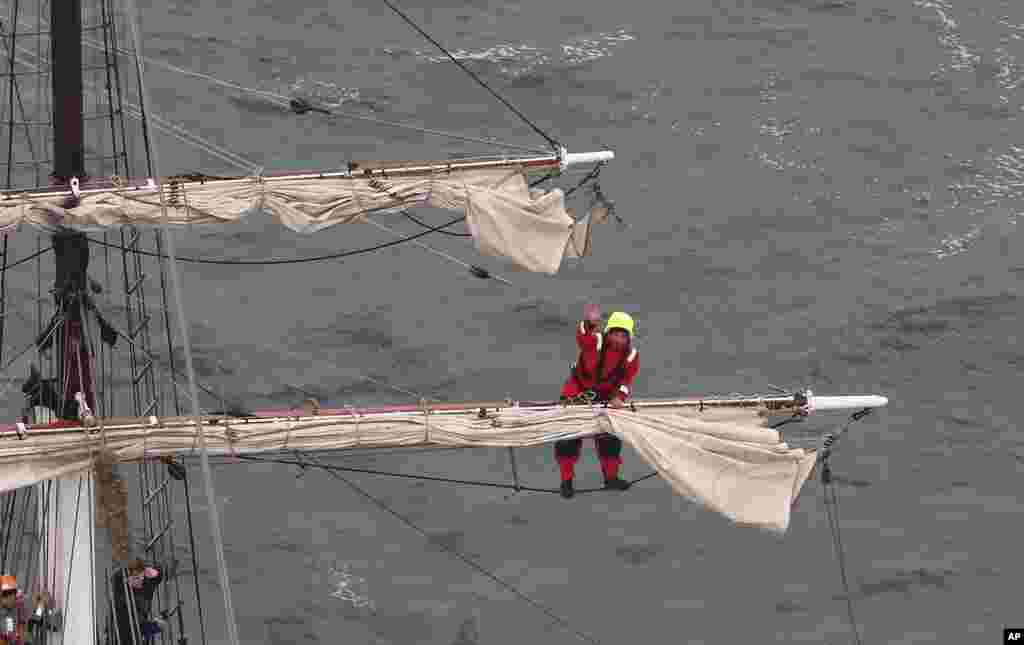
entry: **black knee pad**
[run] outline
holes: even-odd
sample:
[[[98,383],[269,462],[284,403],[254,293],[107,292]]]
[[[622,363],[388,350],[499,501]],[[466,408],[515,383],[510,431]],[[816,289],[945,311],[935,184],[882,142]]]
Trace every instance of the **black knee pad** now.
[[[595,437],[598,454],[604,457],[620,457],[622,449],[622,440],[614,435],[608,434],[602,434]]]
[[[578,438],[576,439],[561,440],[555,442],[555,452],[556,456],[567,457],[579,457],[581,451],[582,439]]]

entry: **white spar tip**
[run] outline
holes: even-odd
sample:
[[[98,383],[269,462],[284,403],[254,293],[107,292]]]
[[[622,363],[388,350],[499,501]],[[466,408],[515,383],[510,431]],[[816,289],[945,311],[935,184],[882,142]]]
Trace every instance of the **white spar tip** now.
[[[563,146],[561,153],[561,168],[563,171],[567,168],[574,165],[586,164],[604,162],[614,159],[615,155],[614,151],[606,150],[593,152],[575,153],[568,153]]]
[[[809,406],[811,410],[818,411],[875,408],[879,408],[888,404],[888,397],[873,395],[829,396],[818,396],[808,392]]]

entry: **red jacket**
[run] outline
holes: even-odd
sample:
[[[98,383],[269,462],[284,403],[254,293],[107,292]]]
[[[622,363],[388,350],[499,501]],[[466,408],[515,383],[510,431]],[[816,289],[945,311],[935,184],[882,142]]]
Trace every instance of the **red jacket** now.
[[[638,353],[636,349],[628,346],[625,350],[612,349],[603,345],[602,334],[596,331],[588,333],[582,320],[576,328],[576,340],[580,353],[572,374],[563,386],[561,396],[574,397],[592,388],[598,395],[598,400],[606,401],[615,398],[627,399],[631,396],[632,385],[639,368]],[[599,364],[601,368],[601,376],[597,375]]]

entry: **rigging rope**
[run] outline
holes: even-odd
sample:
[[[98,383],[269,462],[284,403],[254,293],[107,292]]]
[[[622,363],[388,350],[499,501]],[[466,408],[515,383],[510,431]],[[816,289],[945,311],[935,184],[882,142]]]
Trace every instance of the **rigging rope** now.
[[[0,268],[0,360],[2,360],[6,325],[6,286],[9,236],[4,236],[3,242],[2,261],[2,268]]]
[[[207,499],[213,540],[218,568],[218,581],[223,594],[225,609],[224,621],[226,625],[228,639],[231,645],[239,645],[238,627],[234,609],[223,543],[217,498],[215,493],[206,441],[205,429],[199,424],[199,437],[201,464]],[[197,420],[200,415],[198,396],[187,321],[185,314],[178,266],[175,260],[174,239],[166,225],[161,228],[167,248],[167,253],[170,263],[171,284],[177,312],[177,322],[181,332],[190,392],[192,401],[192,414]],[[137,54],[141,54],[140,24],[137,4],[134,0],[126,3],[130,15],[129,19],[133,45]],[[142,61],[136,56],[135,65],[138,76],[140,104],[145,104],[146,98]],[[160,176],[156,145],[147,147],[152,162],[153,176]],[[161,190],[161,204],[166,217],[166,207]]]
[[[370,122],[463,141],[479,143],[507,149],[518,149],[523,151],[544,153],[548,151],[542,149],[499,141],[492,138],[481,138],[428,128],[411,124],[386,120],[352,113],[313,107],[307,103],[304,111],[316,111],[339,117]],[[181,67],[156,59],[144,56],[139,56],[146,63],[188,76],[205,80],[215,85],[270,99],[281,107],[300,113],[293,102],[295,98],[270,91],[253,88]],[[98,49],[104,45],[94,41],[84,40],[85,45]],[[116,52],[122,55],[133,57],[133,53],[126,50],[115,48]],[[155,121],[159,118],[154,115],[149,117]],[[303,106],[303,101],[299,100],[299,105]],[[187,133],[191,136],[199,136]]]
[[[382,2],[421,35],[433,44],[449,58],[454,63],[517,116],[539,135],[546,140],[555,151],[561,153],[561,144],[545,132],[507,100],[494,90],[476,74],[457,59],[442,45],[414,22],[389,0],[382,0]]]
[[[425,229],[429,229],[432,227],[425,222],[415,217],[405,209],[399,211],[408,219]],[[472,237],[472,234],[468,233],[461,233],[442,230],[438,230],[437,232],[448,236],[464,238]]]
[[[128,111],[130,115],[142,119],[144,130],[150,122],[158,126],[158,129],[170,130],[178,135],[178,138],[185,140],[192,138],[195,140],[189,142],[202,148],[208,152],[224,159],[231,163],[242,165],[248,165],[250,170],[254,169],[254,166],[246,164],[244,159],[222,148],[217,150],[215,145],[196,136],[175,125],[168,122],[162,122],[162,120],[154,115],[147,115],[145,111],[145,93],[142,89],[142,99],[139,107],[129,105]],[[471,235],[448,232],[441,230],[448,227],[464,218],[460,218],[442,226],[438,227],[429,228],[426,232],[406,238],[367,249],[363,249],[330,256],[326,256],[318,258],[287,260],[268,262],[238,261],[208,261],[190,258],[183,258],[183,261],[190,261],[204,263],[229,264],[279,264],[318,261],[324,259],[334,259],[373,251],[413,240],[426,234],[433,232],[440,232],[447,235],[461,237],[468,237]],[[507,101],[495,92],[474,74],[453,57],[437,43],[424,32],[416,27],[423,35],[436,44],[459,66],[503,103],[542,136],[554,147],[558,149],[558,142],[547,135],[542,131]],[[371,121],[393,125],[400,127],[410,127],[417,130],[434,134],[440,134],[446,136],[496,145],[504,145],[499,142],[491,140],[487,140],[462,137],[448,133],[427,130],[404,124],[392,123],[376,119],[341,113],[337,115],[352,118],[360,118]],[[463,265],[470,269],[473,274],[479,277],[491,277],[486,270],[480,268],[460,261],[448,255],[435,250],[427,246],[420,244],[424,248]],[[167,256],[160,253],[149,253],[143,252],[140,254],[169,259],[173,262],[175,261],[173,248],[168,238],[169,253]],[[44,249],[31,256],[18,261],[6,268],[11,268],[35,258],[49,249]],[[194,372],[189,364],[189,374],[193,389],[192,401],[195,405],[197,401],[197,394],[195,393]],[[112,248],[117,248],[123,251],[139,252],[133,249],[126,249],[122,246],[91,240],[95,243]],[[135,41],[136,47],[138,47],[138,34],[137,15],[135,19],[131,24]],[[230,627],[233,625],[234,620],[233,611],[230,610],[230,604],[228,604],[229,614],[231,621],[229,624],[229,637],[232,636]],[[407,213],[405,213],[410,220],[426,228],[426,224],[418,220]],[[136,66],[140,76],[140,90],[141,88],[141,81],[142,67],[137,56],[136,61]],[[556,615],[549,613],[548,615],[556,621],[562,623],[568,628],[569,626]],[[528,598],[519,594],[522,598],[540,609],[544,609],[543,607],[534,603]],[[387,4],[397,12],[411,24],[413,24],[404,15],[389,3]],[[510,147],[521,148],[525,150],[535,151],[536,149],[517,146],[505,145],[503,147]],[[183,312],[180,300],[180,293],[175,293],[177,299],[178,297],[179,313]],[[477,567],[482,573],[489,574],[486,570],[467,560],[468,563]],[[578,635],[591,642],[596,642],[580,632],[576,632]],[[150,149],[148,131],[143,134],[147,140],[146,147]],[[178,285],[174,279],[177,275],[172,275],[172,281],[176,290]],[[195,567],[195,549],[193,544],[193,567]],[[379,227],[397,234],[397,232],[382,226]],[[381,383],[369,377],[363,377],[368,380]],[[538,183],[547,180],[550,176],[541,179]],[[506,584],[495,577],[494,579],[501,584]],[[509,284],[507,280],[501,279],[499,275],[498,279]],[[191,537],[191,517],[189,517],[190,523],[190,539]],[[230,597],[226,595],[226,602],[230,602]],[[457,556],[465,558],[461,554],[455,553]],[[389,387],[396,387],[389,384],[383,383]],[[186,353],[188,350],[188,345],[186,339]],[[526,490],[544,490],[542,489],[523,489]],[[249,91],[249,88],[242,88],[237,88]],[[79,502],[80,504],[81,490],[79,492]],[[514,588],[508,587],[518,594]],[[224,574],[223,567],[223,563],[221,573]],[[229,593],[225,587],[225,594]],[[155,164],[155,151],[154,153],[154,166]],[[81,482],[79,482],[79,488],[81,489]],[[517,490],[523,488],[516,486]],[[167,311],[166,305],[163,310]],[[127,338],[123,333],[121,336]],[[647,477],[655,475],[653,473]],[[78,510],[76,507],[76,517]],[[207,457],[204,453],[203,458]],[[549,492],[558,492],[553,490]],[[4,258],[6,261],[6,253]],[[172,369],[172,373],[176,371]],[[492,578],[494,574],[490,574]]]
[[[468,269],[471,275],[483,279],[493,278],[511,287],[513,283],[501,276],[496,274],[492,274],[486,269],[459,259],[449,254],[414,240],[419,236],[434,232],[433,228],[419,234],[412,236],[399,239],[394,242],[397,243],[408,242],[426,250],[438,256],[460,265]],[[380,229],[399,236],[403,233],[369,218],[366,222]],[[442,227],[450,226],[457,219],[452,221]]]
[[[144,104],[137,106],[127,103],[127,111],[131,116],[141,119],[146,129],[148,122],[153,122],[157,129],[168,131],[174,136],[230,163],[243,168],[250,172],[256,171],[259,167],[233,152],[203,139],[172,123],[166,121],[155,115],[147,115]],[[303,258],[261,261],[223,260],[203,260],[192,258],[183,258],[183,261],[198,263],[219,264],[242,264],[257,265],[290,264],[332,259],[371,252],[394,245],[414,240],[423,234],[434,232],[442,232],[447,235],[458,236],[463,236],[463,234],[444,232],[443,229],[462,220],[454,220],[447,225],[440,227],[434,227],[417,235],[410,236],[394,242],[364,249],[346,252],[338,255],[324,256],[312,258]],[[456,259],[451,256],[426,245],[417,244],[423,248],[440,256],[455,262],[465,267],[476,277],[484,279],[493,277],[506,284],[511,285],[512,283],[506,279],[494,275],[485,269]],[[591,179],[596,177],[600,170],[601,163],[596,168],[575,187],[566,192],[566,198],[578,188]],[[548,179],[553,175],[548,175],[530,185],[535,186]],[[141,70],[141,59],[150,62],[155,62],[151,58],[139,57],[138,66]],[[168,65],[162,65],[182,72],[187,74],[187,70]],[[22,63],[37,70],[39,68],[35,65],[26,62]],[[498,98],[504,102],[515,112],[519,114],[517,110],[498,96]],[[192,74],[213,80],[217,80],[210,77],[196,73]],[[278,95],[273,95],[283,101],[288,98]],[[402,212],[411,219],[416,220],[408,212]],[[250,91],[250,89],[235,85],[236,88]],[[262,94],[271,95],[272,93],[255,91]],[[294,107],[293,100],[289,102],[289,107]],[[455,62],[461,66],[461,63],[453,58]],[[119,50],[120,53],[129,53],[123,50]],[[435,134],[447,134],[434,131]],[[557,142],[554,142],[556,149],[558,148]],[[530,152],[536,150],[529,147]],[[472,76],[472,71],[466,70]],[[423,33],[428,39],[431,37]],[[404,17],[401,11],[397,12]],[[542,133],[540,134],[553,141]],[[101,245],[106,243],[96,242]],[[441,49],[446,50],[438,44]],[[341,115],[345,116],[355,116],[353,115]],[[45,58],[40,61],[45,62]],[[390,125],[400,125],[392,123]],[[368,120],[379,121],[375,119]],[[483,142],[487,141],[477,140]]]
[[[75,505],[74,526],[72,533],[71,547],[68,552],[70,561],[67,565],[66,581],[64,599],[65,604],[64,611],[67,612],[67,605],[70,601],[70,592],[75,555],[77,544],[79,517],[82,499],[82,485],[84,481],[84,477],[78,478],[78,488]],[[66,635],[66,630],[68,625],[68,621],[62,621],[61,628],[61,643],[67,642]],[[63,484],[68,482],[57,479],[54,484],[57,488],[58,497],[63,495]]]
[[[171,326],[167,292],[166,265],[160,261],[159,266],[160,282],[162,298],[161,305],[164,316],[165,335],[169,366],[171,374],[171,384],[175,413],[180,416],[182,411],[179,396],[178,382],[176,377],[179,373],[176,366],[171,333]],[[191,495],[188,474],[183,465],[181,468],[182,474],[180,478],[183,482],[191,562],[193,571],[198,571],[191,503]],[[207,645],[204,614],[198,575],[192,575],[202,645]],[[178,615],[179,629],[184,640],[184,624],[181,610],[182,602],[179,590],[178,599]],[[156,238],[156,251],[161,252],[162,246],[159,234]],[[202,389],[202,384],[196,379],[196,385]],[[178,464],[176,459],[173,463]]]
[[[564,192],[564,198],[567,198],[588,182],[596,180],[600,173],[601,169],[606,162],[600,162],[582,179],[573,187]],[[415,217],[403,208],[401,212],[406,218],[424,228],[430,228],[430,225]],[[528,187],[533,188],[553,178],[557,173],[550,173],[530,183]],[[440,230],[440,234],[456,237],[472,237],[471,233],[458,233]]]
[[[453,547],[439,543],[440,547],[478,572],[514,594],[521,600],[543,613],[555,622],[584,641],[596,645],[600,645],[600,641],[573,627],[563,618],[544,605],[534,600],[495,574]],[[430,541],[431,535],[417,524],[372,495],[353,482],[328,468],[326,472],[334,478],[344,483],[361,496],[414,530]],[[315,462],[311,465],[323,467],[320,463]]]
[[[820,460],[821,466],[821,478],[825,499],[825,509],[832,536],[834,550],[838,561],[841,583],[843,587],[847,610],[847,616],[855,645],[862,645],[862,641],[859,631],[847,574],[846,556],[842,541],[839,513],[839,499],[838,492],[833,482],[829,459],[832,452],[832,447],[839,438],[847,431],[854,421],[858,421],[872,411],[867,408],[852,414],[844,427],[838,433],[826,435]]]
[[[233,265],[263,265],[296,264],[339,259],[367,253],[409,242],[449,227],[456,223],[465,220],[465,216],[461,216],[441,225],[430,227],[426,230],[419,233],[396,240],[364,248],[351,250],[332,254],[303,258],[297,258],[257,260],[210,259],[187,257],[178,257],[175,261],[204,264]],[[132,253],[165,259],[170,259],[168,255],[137,249],[133,249],[101,241],[94,238],[89,238],[92,243]]]
[[[421,394],[360,373],[358,375],[360,379],[374,383],[390,389],[396,392],[408,395],[417,399],[424,398]],[[280,344],[276,345],[256,342],[261,347],[276,352],[282,352],[286,355],[304,360],[309,358],[283,348]],[[197,387],[209,395],[218,401],[221,397],[211,389],[205,386],[197,380]],[[193,319],[211,328],[215,327],[209,320],[193,316]],[[156,305],[152,308],[159,310],[166,315],[171,313],[168,308]],[[147,353],[148,357],[156,362],[162,368],[157,357],[151,353]],[[130,343],[134,342],[121,332],[117,331],[119,336],[126,339]],[[293,386],[287,383],[278,381],[279,384]],[[140,351],[145,351],[142,347],[135,346]],[[31,345],[23,351],[28,351],[32,347]],[[330,363],[336,367],[339,366],[335,363]],[[178,372],[180,376],[188,376]],[[55,330],[51,330],[51,335]]]
[[[267,98],[272,102],[297,114],[312,111],[354,120],[360,120],[447,138],[491,145],[502,148],[522,150],[528,152],[546,153],[547,150],[499,141],[491,138],[481,138],[428,128],[407,123],[397,122],[346,112],[321,108],[315,108],[306,101],[274,92],[247,87],[237,83],[220,79],[213,76],[179,67],[169,63],[146,57],[142,57],[146,62],[184,75],[202,79],[214,84],[246,93]],[[128,51],[118,50],[121,54],[130,55]]]
[[[267,98],[278,106],[298,114],[313,110],[333,116],[354,120],[359,120],[446,138],[536,153],[546,153],[547,150],[499,141],[492,138],[475,137],[352,113],[311,107],[306,101],[306,109],[301,111],[296,109],[295,101],[301,106],[303,102],[292,97],[268,91],[252,88],[173,65],[150,57],[137,56],[149,64],[184,75],[202,79],[214,84],[246,93]],[[173,135],[182,140],[189,138],[194,139],[188,142],[216,156],[222,156],[213,149],[227,155],[235,155],[220,146],[158,116],[152,114],[147,116],[158,129],[171,130]],[[126,101],[126,113],[135,118],[141,119],[138,106]],[[43,64],[48,64],[48,59],[38,55],[22,47],[15,47],[20,51],[34,58]],[[103,48],[104,44],[84,39],[84,45],[95,48]],[[135,58],[137,54],[123,49],[115,49],[119,54]],[[36,65],[19,58],[18,62],[33,69],[38,70]],[[99,91],[93,83],[86,83],[95,91]]]
[[[34,348],[37,347],[36,341],[32,341],[32,342],[15,355],[13,358],[0,368],[0,374],[6,374],[13,364]],[[0,397],[6,394],[6,392],[19,380],[11,379],[0,392]],[[56,326],[45,336],[44,341],[54,334],[58,328]]]
[[[230,164],[245,166],[251,164],[236,154],[175,124],[169,122],[156,115],[143,115],[139,107],[129,102],[123,102],[125,113],[134,118],[139,119],[148,118],[157,130],[161,130],[214,156],[220,158]],[[18,63],[34,71],[41,71],[39,66],[22,58],[15,57]],[[43,63],[48,64],[48,60],[20,47],[15,48]],[[97,92],[101,91],[94,82],[83,82],[85,86]],[[258,168],[253,165],[251,169]]]
[[[294,460],[280,459],[242,455],[238,455],[232,458],[237,459],[298,466],[302,470],[308,467],[314,467],[329,471],[361,473],[417,480],[456,484],[461,485],[499,488],[520,491],[560,494],[560,489],[530,487],[514,484],[445,478],[440,477],[355,468],[315,463],[298,459]],[[658,472],[653,472],[630,481],[630,485],[657,476]],[[575,490],[577,494],[586,493],[602,492],[606,490],[602,487]]]
[[[52,250],[52,247],[45,247],[32,254],[5,266],[3,270],[5,272],[42,255],[51,250]]]
[[[444,230],[466,219],[466,216],[460,216],[438,226],[432,226],[414,217],[406,209],[400,209],[402,214],[426,230],[388,242],[368,247],[324,255],[305,258],[273,258],[266,260],[208,259],[188,257],[178,257],[177,261],[202,264],[266,266],[307,263],[340,259],[373,252],[408,242],[413,242],[419,238],[436,232],[459,237],[471,237],[471,234],[449,232]],[[482,278],[492,278],[511,286],[511,282],[501,276],[475,265],[466,262],[432,247],[420,243],[416,245],[468,269],[474,276]],[[605,162],[598,164],[574,186],[565,191],[564,196],[568,198],[582,187],[598,178]],[[88,238],[95,244],[133,253],[166,259],[168,256],[155,252],[129,248],[93,238]],[[374,220],[367,220],[371,225],[396,235],[403,234]],[[553,176],[548,175],[531,184],[531,187],[549,179]],[[20,260],[16,264],[32,259],[34,255]],[[368,210],[360,214],[367,214],[374,211]]]
[[[192,562],[194,584],[197,602],[197,609],[201,635],[201,642],[205,645],[207,642],[205,630],[205,622],[203,614],[203,607],[200,595],[197,555],[193,526],[190,490],[188,477],[186,476],[183,481],[185,490],[186,510],[190,548],[191,564]]]
[[[7,560],[9,544],[15,529],[14,523],[11,519],[13,515],[18,496],[19,490],[15,489],[9,496],[9,508],[4,510],[2,517],[4,521],[0,528],[7,528],[3,543],[2,554],[0,554],[0,571],[7,571]]]

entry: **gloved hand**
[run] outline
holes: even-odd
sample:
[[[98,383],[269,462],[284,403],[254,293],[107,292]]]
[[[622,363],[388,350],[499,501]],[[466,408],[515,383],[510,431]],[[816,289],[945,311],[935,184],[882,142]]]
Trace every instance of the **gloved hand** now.
[[[583,320],[588,331],[592,331],[600,326],[601,320],[602,319],[600,307],[595,304],[586,304],[583,309]]]

